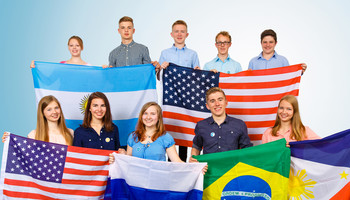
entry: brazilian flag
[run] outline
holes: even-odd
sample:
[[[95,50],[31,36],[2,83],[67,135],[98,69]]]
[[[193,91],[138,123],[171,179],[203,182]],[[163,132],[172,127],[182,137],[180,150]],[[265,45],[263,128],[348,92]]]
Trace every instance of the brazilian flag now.
[[[233,199],[238,200],[247,200],[251,199],[258,200],[266,200],[270,199],[275,200],[282,200],[287,199],[288,183],[290,164],[290,149],[286,147],[286,139],[282,139],[276,141],[256,146],[238,150],[194,156],[199,162],[208,162],[208,170],[204,177],[203,199],[214,200],[229,200]]]

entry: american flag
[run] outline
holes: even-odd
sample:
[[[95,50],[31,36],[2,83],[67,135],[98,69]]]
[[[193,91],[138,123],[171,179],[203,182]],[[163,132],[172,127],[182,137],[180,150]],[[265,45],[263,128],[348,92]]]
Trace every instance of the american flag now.
[[[1,174],[0,199],[15,199],[103,199],[105,188],[107,184],[108,172],[108,156],[111,151],[83,148],[44,142],[27,138],[12,134],[10,134],[4,146],[3,162],[1,168]]]
[[[250,138],[255,145],[261,143],[262,133],[269,127],[273,126],[275,121],[278,103],[283,96],[290,94],[298,96],[301,73],[302,69],[300,65],[296,65],[264,70],[245,71],[234,74],[216,73],[208,71],[198,70],[177,66],[171,63],[168,68],[163,72],[163,116],[166,129],[174,138],[177,145],[191,147],[194,134],[194,129],[197,122],[210,116],[210,112],[206,107],[205,92],[212,87],[219,87],[223,89],[226,95],[228,102],[226,113],[231,116],[241,119],[245,122],[248,128],[248,133]]]

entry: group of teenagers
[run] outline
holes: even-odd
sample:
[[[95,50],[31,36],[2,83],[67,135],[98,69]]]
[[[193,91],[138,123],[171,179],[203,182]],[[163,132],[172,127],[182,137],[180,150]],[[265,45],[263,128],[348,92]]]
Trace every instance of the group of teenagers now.
[[[161,107],[155,102],[148,102],[141,108],[135,130],[128,137],[126,150],[120,146],[118,127],[112,121],[112,116],[109,102],[105,94],[98,92],[94,92],[89,96],[86,106],[83,123],[74,131],[66,127],[62,110],[59,101],[53,96],[46,96],[41,99],[38,105],[37,116],[37,128],[29,133],[28,137],[43,141],[89,148],[115,150],[119,153],[142,158],[162,161],[166,161],[166,154],[172,162],[187,162],[187,147],[179,147],[181,156],[177,153],[173,137],[166,131],[164,126]],[[211,117],[200,121],[196,124],[191,155],[188,162],[198,162],[192,155],[199,155],[203,149],[203,154],[220,152],[245,148],[253,146],[248,136],[246,124],[242,120],[226,115],[226,107],[228,103],[224,91],[218,87],[214,87],[206,91],[206,108],[211,111]],[[188,36],[187,25],[183,20],[176,21],[172,26],[171,36],[175,39],[173,46],[162,51],[159,61],[151,61],[147,46],[134,42],[133,37],[135,30],[132,18],[125,16],[120,19],[118,31],[121,36],[121,45],[114,49],[109,56],[109,64],[101,67],[118,67],[153,63],[157,72],[167,68],[169,63],[200,70],[197,53],[186,46],[185,41]],[[289,142],[321,138],[308,127],[303,125],[300,116],[298,102],[295,96],[287,95],[279,101],[275,125],[263,132],[262,143],[265,143],[285,138],[288,146]],[[284,57],[276,53],[277,35],[273,30],[269,29],[261,32],[261,39],[262,53],[250,60],[248,69],[253,70],[275,68],[289,65],[288,60]],[[215,45],[218,51],[217,57],[204,65],[203,70],[209,70],[214,72],[235,73],[242,71],[241,65],[229,56],[228,51],[231,45],[231,37],[228,32],[222,31],[215,37]],[[68,48],[72,57],[68,60],[60,62],[65,64],[88,65],[90,64],[82,60],[81,55],[83,48],[83,40],[77,36],[72,36],[68,41]],[[2,138],[4,143],[9,133],[5,132]],[[114,157],[110,154],[110,162],[114,162]],[[303,73],[306,69],[306,64],[302,64]],[[31,64],[31,68],[35,67],[34,60]]]

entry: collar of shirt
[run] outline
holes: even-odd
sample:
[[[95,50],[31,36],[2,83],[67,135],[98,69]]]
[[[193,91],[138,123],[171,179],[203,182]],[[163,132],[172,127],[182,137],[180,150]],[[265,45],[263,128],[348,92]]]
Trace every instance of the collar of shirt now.
[[[213,118],[213,117],[212,115],[209,119],[209,124],[211,125],[215,123],[216,124],[217,124]],[[225,119],[222,124],[229,122],[228,121],[227,114],[225,118]]]
[[[225,63],[231,59],[229,55],[227,55],[229,56],[225,59],[223,63]],[[214,59],[215,61],[216,62],[222,61],[221,62],[223,61],[218,57],[218,56]]]
[[[121,46],[126,47],[130,47],[134,45],[135,43],[133,39],[132,42],[126,45],[122,43],[121,42]]]
[[[282,133],[280,132],[282,131],[277,131],[277,135],[284,136],[291,133],[291,126],[286,132]]]
[[[258,59],[262,59],[266,60],[262,55],[263,52],[261,52],[258,57]],[[272,57],[270,58],[276,58],[277,54],[278,55],[276,51],[275,51]]]
[[[183,48],[180,49],[175,46],[175,44],[173,44],[172,49],[176,50],[174,51],[182,50],[186,50],[187,48],[186,44]]]

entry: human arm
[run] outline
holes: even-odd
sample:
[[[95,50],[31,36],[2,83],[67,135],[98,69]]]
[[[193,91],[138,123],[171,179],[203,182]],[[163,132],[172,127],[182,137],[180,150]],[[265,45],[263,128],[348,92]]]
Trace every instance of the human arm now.
[[[239,138],[239,148],[243,149],[244,148],[253,146],[253,144],[252,144],[248,135],[247,128],[246,124],[242,121],[241,130],[241,134]]]
[[[116,58],[114,58],[113,54],[115,50],[114,49],[111,53],[110,51],[109,58],[109,67],[116,67]]]
[[[199,66],[195,66],[194,69],[196,70],[200,70],[200,67]]]
[[[151,59],[149,55],[149,51],[147,47],[146,46],[143,54],[142,63],[143,64],[147,64],[151,63]]]
[[[200,150],[196,149],[197,148],[192,147],[191,154],[191,158],[190,156],[189,161],[190,163],[197,162],[198,162],[197,159],[193,158],[193,156],[196,156],[200,154]]]
[[[161,68],[161,66],[158,61],[151,61],[151,63],[155,68],[156,72],[158,72]]]
[[[172,145],[172,146],[166,149],[166,152],[168,156],[172,162],[183,162],[180,158],[177,152],[176,153],[175,145]]]
[[[133,148],[128,145],[127,144],[127,148],[126,155],[132,156],[132,152]]]
[[[200,69],[200,65],[198,56],[196,52],[194,52],[192,60],[193,61],[192,66],[195,70],[196,70]]]
[[[305,139],[303,140],[308,140],[321,139],[321,137],[317,135],[314,131],[312,131],[309,127],[305,126]]]

